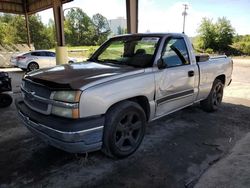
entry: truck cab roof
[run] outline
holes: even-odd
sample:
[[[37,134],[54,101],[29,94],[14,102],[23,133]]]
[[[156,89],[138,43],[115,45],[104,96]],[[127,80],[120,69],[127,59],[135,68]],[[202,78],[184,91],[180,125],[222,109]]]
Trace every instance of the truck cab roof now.
[[[186,37],[188,36],[182,33],[135,33],[133,34],[125,34],[112,37],[112,38],[116,38],[129,36],[133,37],[133,36],[137,37],[135,36],[144,37],[163,37],[167,36],[180,37]]]

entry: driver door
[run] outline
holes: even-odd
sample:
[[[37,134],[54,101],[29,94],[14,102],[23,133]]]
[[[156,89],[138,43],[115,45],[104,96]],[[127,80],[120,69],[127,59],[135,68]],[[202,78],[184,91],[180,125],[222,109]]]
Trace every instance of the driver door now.
[[[193,103],[194,95],[195,70],[195,65],[190,64],[189,56],[184,38],[168,38],[166,40],[164,49],[162,53],[162,61],[166,64],[166,68],[160,70],[156,75],[156,116],[161,116],[170,113]]]

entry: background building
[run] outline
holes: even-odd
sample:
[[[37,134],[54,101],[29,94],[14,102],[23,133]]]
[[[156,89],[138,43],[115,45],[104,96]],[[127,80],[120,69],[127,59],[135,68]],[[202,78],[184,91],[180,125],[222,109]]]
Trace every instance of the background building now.
[[[127,24],[127,20],[123,17],[119,17],[115,19],[112,19],[108,20],[111,31],[113,35],[117,35],[127,33],[126,24]]]

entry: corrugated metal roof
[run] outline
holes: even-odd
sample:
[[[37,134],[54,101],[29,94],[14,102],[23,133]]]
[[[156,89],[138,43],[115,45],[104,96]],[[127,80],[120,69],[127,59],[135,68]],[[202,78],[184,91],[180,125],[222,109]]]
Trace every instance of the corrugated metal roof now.
[[[25,14],[25,9],[26,9],[28,14],[32,14],[43,10],[48,9],[53,7],[53,0],[0,0],[0,12],[18,14]],[[74,1],[72,0],[61,0],[63,4],[69,2]]]

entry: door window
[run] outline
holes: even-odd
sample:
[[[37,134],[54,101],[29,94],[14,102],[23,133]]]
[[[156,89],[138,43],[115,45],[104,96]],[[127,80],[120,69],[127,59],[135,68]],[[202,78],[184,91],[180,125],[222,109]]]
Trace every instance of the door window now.
[[[32,52],[31,55],[34,56],[47,56],[46,53],[47,52],[40,51],[38,52]]]
[[[168,67],[173,67],[190,64],[187,48],[185,42],[183,38],[170,38],[172,39],[168,40],[163,51],[162,59],[167,66]]]
[[[41,56],[40,53],[41,52],[31,52],[31,55],[34,56]]]
[[[46,54],[46,56],[51,57],[55,57],[55,53],[53,52],[45,52]]]

